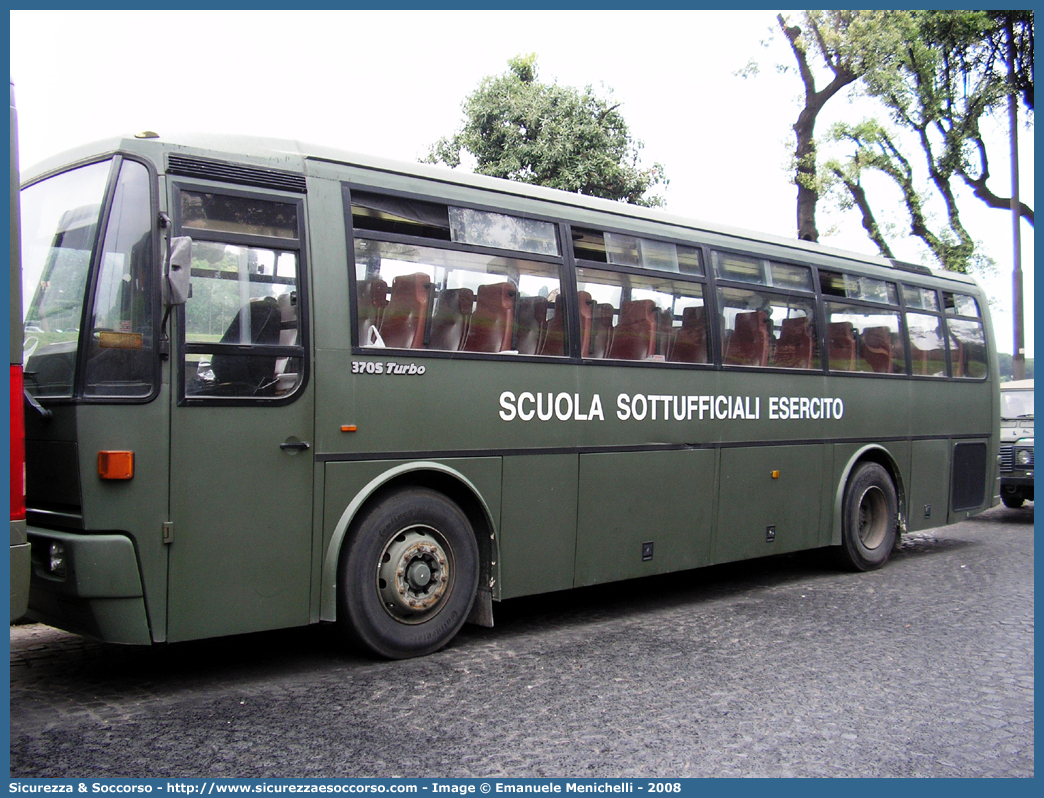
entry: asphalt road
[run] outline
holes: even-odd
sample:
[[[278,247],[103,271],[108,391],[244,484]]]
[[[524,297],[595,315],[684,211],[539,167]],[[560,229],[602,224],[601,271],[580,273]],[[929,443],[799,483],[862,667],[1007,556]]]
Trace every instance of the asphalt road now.
[[[908,536],[888,567],[868,574],[842,573],[808,555],[793,555],[497,604],[495,629],[466,627],[449,648],[427,658],[402,662],[376,661],[346,650],[329,626],[145,649],[93,643],[37,624],[11,628],[11,775],[63,777],[570,777],[833,776],[1029,777],[1034,775],[1034,537],[1032,504],[1018,511],[1001,507],[959,525]]]

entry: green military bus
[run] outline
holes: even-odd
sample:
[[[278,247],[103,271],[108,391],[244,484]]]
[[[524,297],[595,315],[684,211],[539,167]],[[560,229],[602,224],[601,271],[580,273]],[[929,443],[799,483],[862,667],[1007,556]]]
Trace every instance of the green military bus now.
[[[10,313],[10,342],[9,403],[10,408],[9,455],[11,546],[10,569],[10,618],[12,622],[24,615],[27,608],[30,578],[30,549],[26,529],[24,447],[24,402],[21,343],[23,335],[22,329],[19,190],[17,127],[14,85],[11,83],[10,136],[10,170],[9,189],[10,219],[10,253],[9,268],[11,304]]]
[[[495,601],[818,547],[834,547],[845,564],[861,571],[884,565],[901,532],[954,523],[999,503],[997,363],[985,295],[968,277],[680,219],[656,211],[442,169],[362,157],[297,142],[203,137],[172,140],[147,133],[81,148],[23,174],[25,345],[28,522],[32,553],[31,617],[104,640],[135,644],[180,641],[328,621],[380,656],[424,655],[447,644],[465,621],[491,626]]]

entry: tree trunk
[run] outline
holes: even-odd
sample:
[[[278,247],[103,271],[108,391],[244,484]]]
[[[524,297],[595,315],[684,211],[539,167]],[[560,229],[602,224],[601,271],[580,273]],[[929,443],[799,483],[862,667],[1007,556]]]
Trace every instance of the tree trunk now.
[[[818,242],[818,231],[815,218],[818,199],[817,182],[816,147],[814,137],[815,118],[821,107],[806,105],[793,127],[796,137],[796,168],[795,181],[797,185],[797,233],[800,240]]]
[[[798,64],[805,91],[805,105],[793,127],[796,137],[796,166],[795,181],[798,189],[797,204],[797,231],[799,240],[818,242],[818,232],[815,220],[816,207],[818,200],[816,150],[814,131],[816,118],[825,103],[845,86],[855,81],[857,77],[847,66],[834,60],[825,51],[821,54],[834,75],[832,81],[820,91],[816,91],[814,75],[808,62],[805,46],[801,39],[801,27],[788,26],[784,17],[779,13],[776,20],[790,44]],[[815,30],[817,42],[824,41]]]

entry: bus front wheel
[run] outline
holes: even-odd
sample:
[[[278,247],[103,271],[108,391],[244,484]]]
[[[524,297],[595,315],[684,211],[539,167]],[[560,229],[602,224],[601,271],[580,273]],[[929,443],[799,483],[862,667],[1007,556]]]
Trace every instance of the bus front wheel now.
[[[1007,508],[1018,509],[1022,507],[1025,501],[1024,497],[1019,493],[1003,493],[1001,498],[1003,503]]]
[[[881,567],[887,562],[896,540],[898,504],[895,487],[887,470],[877,463],[867,462],[860,465],[853,471],[845,490],[842,518],[842,542],[840,553],[843,564],[860,571],[868,571]]]
[[[393,659],[421,656],[442,648],[456,635],[469,613],[477,591],[479,575],[479,552],[471,524],[457,505],[441,494],[424,488],[398,490],[379,499],[361,518],[340,560],[338,622],[349,637],[374,653]]]

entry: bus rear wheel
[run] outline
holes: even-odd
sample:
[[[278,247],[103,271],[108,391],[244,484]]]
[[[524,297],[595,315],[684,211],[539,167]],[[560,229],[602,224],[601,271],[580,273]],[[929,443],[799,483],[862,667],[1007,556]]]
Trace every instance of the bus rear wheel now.
[[[883,566],[887,561],[896,542],[898,505],[895,487],[887,470],[877,463],[867,462],[855,467],[846,487],[842,512],[842,542],[840,553],[843,564],[860,571],[872,570]]]
[[[457,505],[441,494],[426,488],[398,490],[379,499],[362,517],[342,553],[339,572],[338,622],[349,637],[374,653],[392,659],[422,656],[442,648],[456,635],[469,613],[477,591],[479,575],[479,551],[471,524]]]

